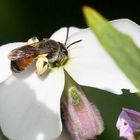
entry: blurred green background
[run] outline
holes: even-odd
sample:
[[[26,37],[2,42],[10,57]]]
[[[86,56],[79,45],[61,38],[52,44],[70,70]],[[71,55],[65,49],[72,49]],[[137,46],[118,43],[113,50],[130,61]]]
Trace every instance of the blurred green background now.
[[[95,8],[97,10],[102,14],[108,19],[110,20],[120,18],[125,18],[123,17],[129,18],[137,22],[138,23],[140,23],[139,1],[131,0],[125,0],[121,1],[115,0],[68,0],[70,1],[64,0],[0,0],[0,45],[5,43],[8,42],[21,41],[25,41],[31,37],[34,36],[38,36],[39,38],[48,37],[55,31],[59,28],[63,26],[71,26],[86,27],[86,26],[81,9],[83,5],[88,5]]]
[[[68,1],[64,0],[34,0],[0,0],[0,45],[10,42],[27,41],[30,37],[35,36],[39,38],[49,37],[52,33],[61,27],[65,26],[69,26],[86,27],[85,21],[81,10],[83,5],[88,5],[94,8],[107,18],[109,20],[121,18],[128,18],[140,24],[140,14],[139,1],[133,0],[125,0],[121,1],[109,0],[72,0]],[[137,95],[132,94],[128,94],[127,90],[122,96],[118,96],[101,90],[90,88],[84,88],[89,98],[96,103],[100,110],[105,122],[105,130],[103,134],[97,139],[102,140],[119,140],[118,133],[117,129],[115,128],[115,124],[122,107],[128,107],[140,111],[139,103],[140,99],[135,96]],[[3,140],[3,136],[0,134],[0,140]]]

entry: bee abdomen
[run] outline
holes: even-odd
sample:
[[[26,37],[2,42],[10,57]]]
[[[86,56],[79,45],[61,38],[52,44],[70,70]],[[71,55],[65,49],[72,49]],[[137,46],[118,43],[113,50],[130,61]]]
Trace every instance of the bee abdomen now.
[[[22,67],[21,68],[18,62],[19,61],[11,61],[11,70],[16,73],[19,73],[24,70]]]

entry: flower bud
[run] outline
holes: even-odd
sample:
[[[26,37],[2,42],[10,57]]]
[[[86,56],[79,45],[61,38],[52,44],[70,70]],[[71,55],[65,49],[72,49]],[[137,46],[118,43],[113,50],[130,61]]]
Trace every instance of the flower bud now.
[[[78,84],[76,87],[69,87],[67,91],[66,89],[64,92],[68,91],[65,93],[62,99],[63,118],[69,133],[74,140],[82,140],[93,139],[98,135],[102,133],[104,128],[102,119],[99,111],[95,105],[90,103],[87,98],[79,86],[78,88]]]
[[[123,108],[121,113],[120,114],[116,124],[117,129],[120,131],[120,137],[122,137],[128,140],[140,140],[140,112],[137,112],[131,109]]]

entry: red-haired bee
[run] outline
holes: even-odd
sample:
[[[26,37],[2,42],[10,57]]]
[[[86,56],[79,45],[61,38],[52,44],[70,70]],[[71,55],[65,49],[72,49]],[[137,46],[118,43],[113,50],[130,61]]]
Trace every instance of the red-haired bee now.
[[[67,49],[72,45],[82,40],[79,40],[74,42],[68,46],[66,46],[66,42],[68,38],[68,34],[69,30],[67,30],[67,34],[65,44],[49,39],[47,39],[47,38],[40,41],[37,40],[37,38],[32,38],[29,40],[27,45],[17,48],[11,51],[8,57],[11,61],[11,70],[16,73],[18,73],[24,70],[31,64],[36,60],[36,66],[38,75],[40,75],[44,73],[47,69],[49,67],[54,67],[59,66],[64,64],[68,58],[68,53]],[[69,29],[68,27],[67,29]]]

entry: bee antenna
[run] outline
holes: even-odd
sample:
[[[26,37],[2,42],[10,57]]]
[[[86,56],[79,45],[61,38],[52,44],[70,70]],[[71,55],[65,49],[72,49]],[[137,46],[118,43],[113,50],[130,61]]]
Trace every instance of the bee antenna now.
[[[65,41],[64,45],[66,45],[68,39],[69,31],[69,27],[67,27],[67,32]]]
[[[83,40],[78,40],[74,42],[67,46],[67,49],[71,46],[82,41]]]

